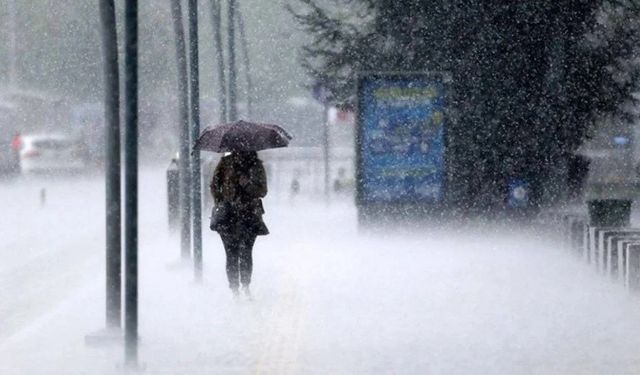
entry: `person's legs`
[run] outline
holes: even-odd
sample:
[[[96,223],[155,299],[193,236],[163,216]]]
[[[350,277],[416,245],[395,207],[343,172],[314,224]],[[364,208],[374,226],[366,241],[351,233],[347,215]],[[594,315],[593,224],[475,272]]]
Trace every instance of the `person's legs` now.
[[[241,283],[244,288],[248,288],[251,282],[252,270],[253,266],[252,257],[252,250],[256,239],[256,235],[251,235],[244,238],[240,241],[239,255],[240,269],[240,279]]]
[[[230,288],[235,292],[237,292],[239,285],[239,262],[240,246],[238,239],[234,236],[226,234],[220,234],[225,249],[226,257],[226,271]]]

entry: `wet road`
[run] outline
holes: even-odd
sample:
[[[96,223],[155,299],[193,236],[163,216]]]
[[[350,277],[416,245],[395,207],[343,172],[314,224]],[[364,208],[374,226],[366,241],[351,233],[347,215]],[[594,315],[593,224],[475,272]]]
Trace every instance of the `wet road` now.
[[[266,200],[266,219],[272,234],[257,240],[252,301],[234,301],[226,286],[223,250],[215,234],[205,231],[205,284],[195,285],[190,265],[179,263],[178,239],[167,232],[162,169],[145,170],[141,177],[140,316],[140,358],[146,373],[155,374],[468,374],[472,373],[493,374],[632,374],[640,372],[640,300],[559,250],[544,236],[509,228],[426,229],[420,233],[358,232],[355,211],[347,202],[334,203],[328,208],[318,202]],[[83,338],[104,325],[104,265],[103,182],[97,177],[49,181],[22,180],[0,186],[3,207],[0,276],[0,374],[117,374],[123,351],[119,345],[87,346]],[[47,185],[47,203],[39,205],[40,188]]]

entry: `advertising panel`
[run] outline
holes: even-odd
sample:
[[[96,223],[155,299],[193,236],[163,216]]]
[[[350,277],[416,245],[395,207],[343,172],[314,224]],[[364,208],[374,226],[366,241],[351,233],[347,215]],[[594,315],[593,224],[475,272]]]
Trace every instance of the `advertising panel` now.
[[[358,160],[358,203],[440,203],[443,195],[445,173],[446,85],[442,75],[428,74],[381,75],[373,74],[360,77],[358,87],[358,140],[357,144]]]

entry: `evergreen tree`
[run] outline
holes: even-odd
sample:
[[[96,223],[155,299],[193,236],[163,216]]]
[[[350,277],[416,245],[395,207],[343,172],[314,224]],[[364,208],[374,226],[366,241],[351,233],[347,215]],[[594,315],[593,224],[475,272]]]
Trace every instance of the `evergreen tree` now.
[[[458,111],[458,121],[450,126],[450,157],[455,178],[452,185],[454,201],[466,207],[479,204],[482,209],[501,204],[508,180],[516,176],[527,179],[534,186],[534,198],[539,201],[543,185],[549,183],[555,165],[569,157],[587,137],[591,126],[607,116],[629,122],[634,101],[632,94],[638,81],[638,65],[634,58],[639,33],[638,22],[640,17],[634,2],[591,0],[529,1],[492,2],[461,0],[354,0],[346,1],[298,0],[300,6],[290,8],[299,22],[314,38],[302,51],[303,63],[313,78],[331,89],[338,101],[353,102],[356,73],[360,71],[449,71],[453,77],[453,97],[450,105]]]

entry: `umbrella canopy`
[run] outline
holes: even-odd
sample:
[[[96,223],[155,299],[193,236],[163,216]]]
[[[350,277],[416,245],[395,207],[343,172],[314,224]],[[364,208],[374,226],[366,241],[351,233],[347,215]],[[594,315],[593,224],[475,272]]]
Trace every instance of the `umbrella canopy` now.
[[[217,152],[248,151],[257,151],[274,148],[286,147],[292,138],[284,129],[277,125],[271,124],[249,122],[241,120],[232,123],[228,123],[210,126],[203,130],[200,136],[194,146],[194,150],[203,150]]]

